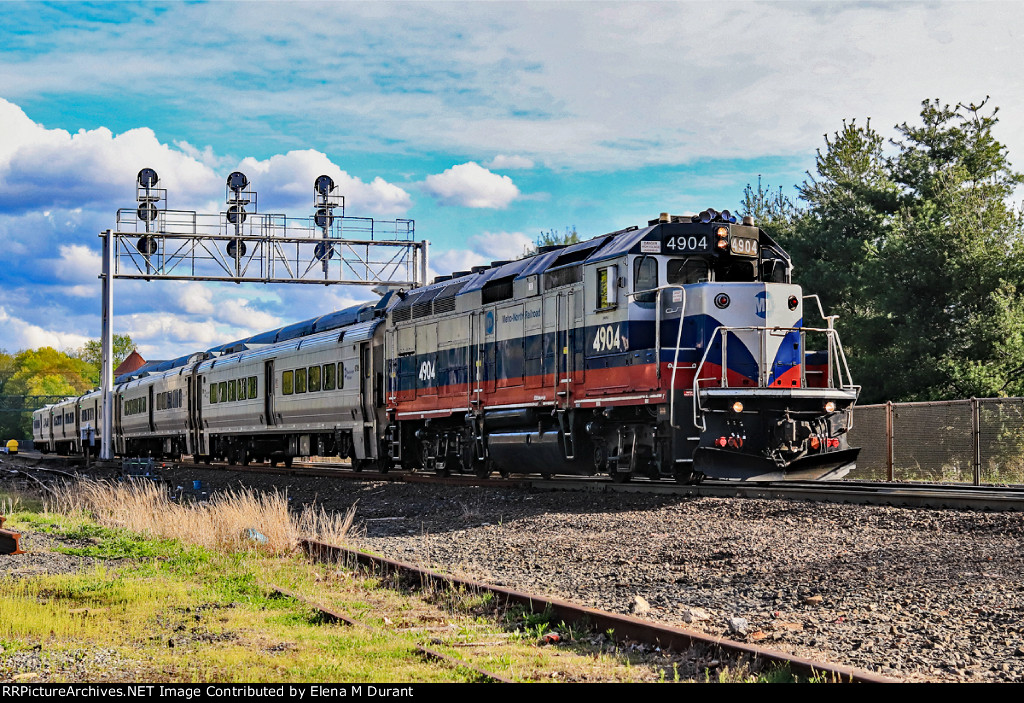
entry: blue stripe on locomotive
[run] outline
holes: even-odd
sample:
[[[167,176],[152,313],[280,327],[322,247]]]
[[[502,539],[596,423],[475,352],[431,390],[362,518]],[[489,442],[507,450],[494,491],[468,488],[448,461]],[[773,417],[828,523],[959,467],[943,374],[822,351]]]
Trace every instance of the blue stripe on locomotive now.
[[[571,367],[576,370],[605,369],[655,362],[655,321],[646,320],[614,323],[585,327],[585,334],[580,334],[580,328],[565,331],[536,334],[482,345],[482,380],[507,381],[531,376],[550,375],[565,368],[562,353],[563,347],[570,346],[572,353]],[[437,388],[475,382],[471,376],[469,346],[399,357],[396,370],[399,391],[417,390],[422,393],[436,392]],[[686,317],[678,360],[680,364],[700,363],[706,336],[721,324],[710,315]],[[773,361],[769,376],[769,383],[800,363],[799,332],[787,332]],[[733,342],[728,348],[729,370],[751,379],[758,378],[757,360],[745,346]],[[675,349],[678,319],[662,321],[660,361],[671,364],[676,358]],[[618,327],[620,346],[618,351],[592,354],[600,329]],[[706,358],[713,363],[721,363],[721,335],[717,335]]]

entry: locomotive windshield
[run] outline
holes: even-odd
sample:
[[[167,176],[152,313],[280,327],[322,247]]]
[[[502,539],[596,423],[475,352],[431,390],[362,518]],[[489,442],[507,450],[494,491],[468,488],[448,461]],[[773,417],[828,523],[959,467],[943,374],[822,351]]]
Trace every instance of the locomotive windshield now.
[[[706,260],[698,258],[676,259],[668,261],[666,269],[666,279],[669,284],[689,284],[709,281],[709,266]]]

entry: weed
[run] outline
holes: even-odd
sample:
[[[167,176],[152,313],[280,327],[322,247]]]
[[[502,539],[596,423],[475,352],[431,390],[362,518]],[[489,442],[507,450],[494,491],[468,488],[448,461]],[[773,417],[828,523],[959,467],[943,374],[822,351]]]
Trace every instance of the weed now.
[[[52,507],[64,515],[89,515],[104,527],[126,528],[156,537],[181,540],[223,551],[256,551],[271,554],[285,554],[295,549],[299,538],[305,536],[334,543],[344,543],[354,521],[355,505],[342,515],[327,512],[322,506],[308,507],[296,516],[290,514],[286,493],[260,493],[248,488],[214,495],[208,503],[175,504],[169,501],[163,489],[153,483],[141,482],[113,485],[91,480],[82,480],[58,490]],[[78,531],[68,533],[69,537],[85,539],[96,537],[100,526],[81,520]]]

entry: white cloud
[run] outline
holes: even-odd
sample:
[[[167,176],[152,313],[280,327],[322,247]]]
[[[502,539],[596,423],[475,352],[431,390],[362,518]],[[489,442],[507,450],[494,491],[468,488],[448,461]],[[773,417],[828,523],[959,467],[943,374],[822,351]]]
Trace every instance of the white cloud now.
[[[534,168],[534,161],[528,158],[517,155],[511,155],[499,154],[489,162],[484,165],[489,169],[503,169],[507,170],[516,169],[530,169]]]
[[[509,177],[495,174],[473,161],[453,166],[442,173],[428,176],[423,183],[423,189],[443,205],[454,205],[473,208],[483,208],[504,209],[521,193]]]
[[[220,342],[227,342],[235,338],[226,336],[223,330],[207,321],[193,321],[183,316],[166,313],[147,313],[118,316],[115,323],[119,329],[123,329],[138,343],[151,342],[158,340],[162,347],[168,341],[180,343],[171,348],[171,354],[175,357],[213,346]],[[181,342],[198,343],[193,349]]]
[[[135,181],[140,167],[154,167],[160,178],[159,187],[167,189],[170,207],[215,212],[225,207],[219,200],[224,188],[224,176],[214,169],[228,171],[230,159],[217,155],[209,145],[201,151],[185,141],[177,141],[173,147],[160,142],[151,128],[134,128],[116,136],[105,127],[73,133],[58,129],[47,129],[31,120],[20,107],[0,97],[0,132],[6,136],[0,142],[0,211],[14,212],[55,207],[64,210],[97,204],[108,209],[112,220],[118,207],[131,207],[135,201]],[[284,209],[311,212],[313,200],[313,180],[323,173],[332,176],[352,215],[404,214],[413,204],[407,191],[376,176],[370,183],[347,173],[318,150],[296,150],[262,160],[247,156],[236,167],[246,173],[260,197],[260,208],[265,212]]]
[[[286,207],[301,208],[312,213],[313,201],[313,182],[319,175],[326,174],[334,180],[336,187],[335,193],[345,196],[346,212],[353,215],[374,214],[404,214],[412,205],[411,198],[405,190],[378,177],[368,183],[343,171],[324,154],[318,151],[309,149],[292,151],[263,160],[258,160],[252,157],[244,158],[237,168],[247,175],[254,188],[259,192],[264,211],[269,207]]]
[[[468,237],[466,241],[467,248],[432,251],[430,258],[430,276],[446,275],[458,270],[468,270],[474,266],[487,265],[496,260],[513,260],[521,257],[534,243],[530,237],[522,233],[487,232]]]
[[[100,282],[98,278],[102,270],[102,266],[100,253],[84,245],[61,245],[59,249],[60,256],[55,265],[55,272],[61,281],[71,283],[81,283],[87,288],[89,283],[93,284],[91,293],[98,296],[100,292]]]
[[[48,129],[32,121],[20,107],[0,97],[0,130],[6,137],[0,141],[0,210],[11,212],[55,206],[66,208],[76,208],[95,203],[103,203],[110,207],[111,217],[118,206],[130,206],[135,200],[134,185],[138,171],[143,165],[155,168],[162,179],[159,186],[174,190],[176,203],[188,202],[215,191],[218,179],[211,169],[190,156],[159,142],[152,130],[145,128],[132,129],[118,135],[103,127],[92,130],[80,130],[74,134],[58,129]]]
[[[36,348],[48,346],[60,350],[71,350],[80,348],[88,341],[89,337],[73,333],[49,330],[21,319],[11,316],[4,307],[0,306],[0,325],[4,330],[5,344],[10,344],[9,351]]]
[[[219,321],[227,322],[244,329],[251,330],[253,334],[283,326],[284,322],[280,318],[254,308],[247,299],[236,298],[219,302],[216,309],[215,318]]]
[[[468,238],[468,243],[471,250],[478,252],[495,260],[514,259],[521,257],[526,249],[534,244],[533,240],[528,236],[520,232],[485,232],[478,235],[473,235]]]
[[[178,286],[175,296],[175,300],[181,309],[188,313],[207,315],[211,314],[214,310],[212,290],[211,286],[198,283],[187,283]]]

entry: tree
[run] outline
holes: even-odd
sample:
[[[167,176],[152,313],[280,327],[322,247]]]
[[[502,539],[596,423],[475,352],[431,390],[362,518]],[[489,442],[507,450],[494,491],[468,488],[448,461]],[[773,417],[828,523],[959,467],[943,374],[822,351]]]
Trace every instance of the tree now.
[[[39,395],[62,396],[77,396],[95,387],[99,380],[98,369],[83,360],[58,351],[49,346],[38,349],[21,351],[13,357],[13,372],[3,387],[3,394],[11,396],[32,396]],[[14,429],[8,428],[9,432],[21,437],[31,437],[31,413],[21,413]]]
[[[1009,201],[1015,187],[1024,181],[1010,166],[1006,149],[993,135],[998,109],[988,109],[987,103],[946,105],[936,100],[922,102],[921,123],[896,125],[897,138],[888,142],[868,123],[847,122],[818,149],[814,171],[798,189],[799,201],[793,208],[782,193],[748,185],[742,208],[764,222],[794,257],[796,281],[809,293],[819,293],[827,312],[840,314],[839,327],[855,379],[863,385],[862,401],[931,399],[1024,392],[1020,379],[1024,361],[1024,292],[1015,285],[1024,275],[1023,220]]]
[[[1008,200],[1023,177],[1011,168],[1005,147],[992,135],[998,109],[986,110],[986,103],[942,105],[937,100],[923,102],[920,127],[903,123],[896,128],[901,138],[892,142],[900,151],[887,161],[894,180],[901,185],[900,207],[881,260],[882,277],[891,284],[878,292],[889,326],[889,343],[884,350],[884,364],[902,370],[884,385],[891,398],[932,399],[974,394],[991,395],[1013,386],[1014,379],[993,377],[1001,368],[1006,373],[1019,364],[1002,359],[1012,351],[1003,340],[1022,308],[1015,285],[1024,270],[1024,252],[1021,247],[1022,219]],[[988,370],[983,374],[976,373],[980,365]]]
[[[565,245],[577,243],[580,239],[575,226],[570,227],[566,227],[564,233],[560,234],[554,229],[546,231],[541,231],[533,246],[527,246],[524,250],[523,257],[531,256],[537,253],[542,246]]]
[[[137,347],[129,335],[113,334],[113,368],[119,366]],[[81,348],[76,351],[73,355],[100,369],[102,362],[102,339],[90,340]]]
[[[762,178],[759,173],[756,191],[748,182],[744,191],[744,195],[738,212],[744,216],[751,216],[756,224],[773,238],[780,242],[791,238],[792,225],[798,210],[791,200],[783,194],[781,185],[777,190],[773,190],[768,184],[762,184]]]

